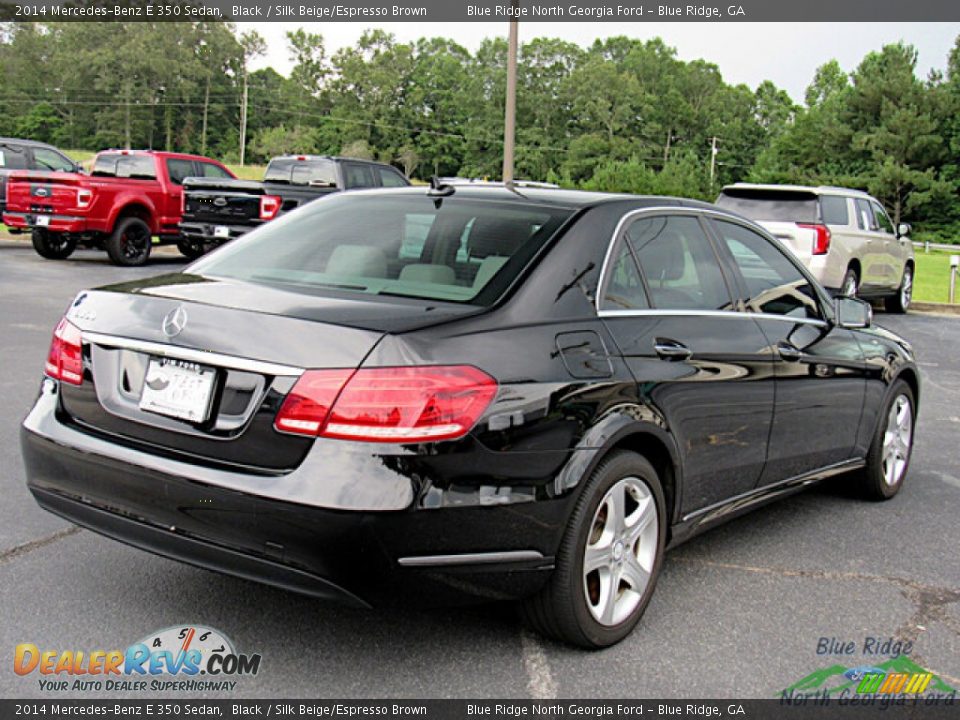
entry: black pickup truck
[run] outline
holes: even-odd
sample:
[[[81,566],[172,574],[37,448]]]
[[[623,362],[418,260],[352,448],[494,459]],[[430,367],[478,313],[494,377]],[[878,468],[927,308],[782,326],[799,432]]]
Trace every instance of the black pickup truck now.
[[[400,171],[388,164],[342,157],[299,155],[286,155],[271,159],[262,182],[215,178],[188,178],[183,182],[184,206],[180,229],[182,234],[179,250],[190,257],[197,257],[213,247],[243,234],[293,209],[329,194],[348,189],[408,186],[411,182]]]

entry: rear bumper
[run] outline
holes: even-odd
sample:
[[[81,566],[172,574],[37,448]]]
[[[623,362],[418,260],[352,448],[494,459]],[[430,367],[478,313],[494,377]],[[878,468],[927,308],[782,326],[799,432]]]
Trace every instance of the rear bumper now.
[[[505,600],[523,597],[537,591],[548,578],[571,504],[572,497],[496,505],[425,508],[407,496],[404,510],[346,510],[316,506],[317,494],[304,489],[304,502],[297,502],[293,493],[283,500],[250,492],[250,484],[322,485],[326,476],[307,460],[300,469],[281,477],[252,476],[237,472],[211,471],[233,478],[233,487],[226,486],[226,478],[204,477],[195,466],[146,453],[87,434],[61,422],[57,415],[56,384],[49,380],[21,430],[21,446],[29,487],[40,506],[84,527],[142,549],[188,563],[310,595],[359,606],[415,602],[446,605],[472,598]],[[389,483],[366,467],[356,467],[355,484],[387,490]],[[349,452],[338,461],[349,462]]]
[[[59,215],[52,215],[16,212],[4,212],[2,216],[4,224],[12,228],[24,230],[39,228],[58,233],[82,233],[88,230],[86,218],[77,216]],[[50,218],[47,225],[39,225],[36,219],[40,216]]]
[[[180,233],[187,239],[209,243],[223,243],[240,236],[254,229],[258,225],[226,225],[214,223],[186,222],[180,222]],[[229,236],[217,235],[216,228],[225,228]]]

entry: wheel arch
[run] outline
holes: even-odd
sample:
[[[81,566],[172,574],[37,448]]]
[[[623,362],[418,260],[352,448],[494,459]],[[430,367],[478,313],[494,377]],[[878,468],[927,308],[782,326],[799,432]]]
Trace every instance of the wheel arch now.
[[[902,379],[910,388],[914,397],[914,403],[918,407],[920,396],[920,385],[919,376],[915,368],[909,366],[903,368],[895,377],[891,385],[898,379]],[[917,409],[915,406],[914,410],[916,414]]]
[[[148,226],[154,235],[158,229],[155,226],[155,216],[152,208],[140,201],[131,201],[119,207],[114,216],[110,225],[112,231],[120,221],[129,217],[135,217],[144,221]]]

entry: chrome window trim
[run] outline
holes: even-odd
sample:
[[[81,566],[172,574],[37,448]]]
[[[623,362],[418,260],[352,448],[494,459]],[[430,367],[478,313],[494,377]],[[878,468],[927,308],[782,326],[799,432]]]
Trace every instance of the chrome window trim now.
[[[304,373],[304,368],[240,357],[208,351],[122,337],[93,332],[85,331],[82,334],[83,341],[107,347],[126,349],[163,357],[167,357],[181,360],[267,375],[298,377]]]
[[[717,310],[685,309],[681,310],[646,308],[648,309],[622,310],[602,309],[601,305],[611,259],[616,244],[627,223],[639,216],[650,214],[655,215],[667,213],[699,217],[708,216],[740,225],[759,234],[777,246],[777,241],[762,227],[751,221],[718,209],[681,206],[653,206],[631,210],[624,214],[617,223],[605,253],[593,305],[599,317],[636,316],[711,316],[764,318],[804,324],[811,324],[825,327],[830,324],[826,320],[814,318],[799,318],[775,314],[751,312],[747,310]],[[805,268],[800,273],[810,279]],[[791,262],[796,263],[788,257]]]
[[[800,324],[807,324],[825,327],[829,324],[824,320],[813,318],[804,318],[768,313],[759,313],[748,311],[699,310],[695,309],[688,310],[666,309],[661,310],[653,309],[640,309],[636,310],[598,310],[598,317],[624,317],[649,316],[653,317],[662,316],[686,316],[711,317],[768,319]]]

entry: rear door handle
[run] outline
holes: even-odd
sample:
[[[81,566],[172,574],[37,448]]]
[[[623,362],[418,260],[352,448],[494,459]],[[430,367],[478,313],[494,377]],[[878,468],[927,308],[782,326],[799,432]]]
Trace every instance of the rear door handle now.
[[[692,355],[692,351],[687,347],[681,343],[672,340],[661,338],[656,338],[654,342],[654,347],[657,355],[662,359],[670,361],[680,361],[689,359]]]
[[[802,351],[793,345],[787,342],[780,342],[777,346],[777,350],[781,358],[786,361],[799,361],[803,355]]]

